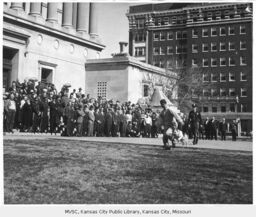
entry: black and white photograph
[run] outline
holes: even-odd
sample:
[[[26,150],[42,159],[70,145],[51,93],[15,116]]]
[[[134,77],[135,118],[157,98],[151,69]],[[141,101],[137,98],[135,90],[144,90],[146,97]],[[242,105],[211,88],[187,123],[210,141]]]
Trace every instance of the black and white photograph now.
[[[137,1],[35,1],[8,1],[2,2],[2,82],[2,140],[2,206],[9,210],[15,205],[21,208],[29,205],[62,207],[60,212],[51,216],[139,216],[199,216],[191,206],[228,205],[229,210],[239,213],[230,205],[246,205],[253,206],[253,37],[253,17],[254,3],[250,1]],[[245,216],[253,216],[251,211]]]

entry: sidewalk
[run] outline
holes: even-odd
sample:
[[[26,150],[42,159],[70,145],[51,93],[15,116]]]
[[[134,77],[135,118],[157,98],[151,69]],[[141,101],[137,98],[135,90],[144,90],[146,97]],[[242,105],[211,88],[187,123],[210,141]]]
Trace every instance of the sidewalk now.
[[[59,135],[42,134],[20,133],[15,133],[13,134],[8,134],[3,136],[3,140],[15,140],[19,139],[24,140],[38,139],[36,140],[55,139],[63,140],[84,141],[103,142],[112,143],[136,144],[139,145],[153,145],[162,146],[162,138],[141,138],[119,137],[62,137]],[[218,141],[212,140],[199,140],[198,145],[192,145],[192,140],[190,140],[189,145],[183,148],[201,148],[230,150],[247,151],[252,151],[252,141],[243,141],[239,140],[234,142],[230,140],[224,141],[216,140]],[[177,147],[182,147],[182,144],[177,144]]]

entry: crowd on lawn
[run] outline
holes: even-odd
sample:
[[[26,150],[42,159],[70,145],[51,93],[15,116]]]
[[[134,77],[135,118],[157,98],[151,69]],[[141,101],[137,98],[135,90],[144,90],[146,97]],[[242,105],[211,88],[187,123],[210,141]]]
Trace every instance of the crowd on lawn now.
[[[60,92],[58,92],[54,84],[38,82],[33,80],[25,80],[21,83],[17,81],[13,81],[11,86],[3,95],[4,114],[3,119],[4,123],[4,132],[8,132],[13,133],[15,129],[20,132],[43,133],[49,133],[54,134],[59,133],[63,136],[82,136],[143,137],[150,137],[155,138],[162,132],[160,110],[153,111],[150,105],[142,108],[138,103],[136,104],[129,102],[122,103],[118,101],[109,100],[105,100],[100,97],[96,99],[84,94],[80,87],[77,92],[74,88],[70,93],[71,84],[64,84]],[[222,140],[226,140],[227,124],[225,121],[216,121],[213,117],[210,121],[208,118],[204,121],[199,119],[199,139],[216,139],[219,131]],[[192,138],[191,129],[191,121],[189,115],[180,114],[184,124],[177,127]],[[234,122],[230,124],[232,135],[237,133],[237,124]]]

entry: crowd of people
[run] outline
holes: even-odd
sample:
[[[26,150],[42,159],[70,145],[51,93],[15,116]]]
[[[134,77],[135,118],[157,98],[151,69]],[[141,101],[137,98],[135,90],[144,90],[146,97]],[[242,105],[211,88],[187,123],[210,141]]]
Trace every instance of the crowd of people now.
[[[118,101],[109,100],[105,100],[100,97],[96,99],[84,94],[81,89],[70,91],[72,85],[68,84],[63,85],[62,89],[58,92],[54,84],[44,83],[38,82],[34,80],[24,80],[24,82],[13,81],[11,87],[4,94],[4,132],[8,132],[13,133],[15,129],[20,132],[43,133],[55,134],[59,133],[63,136],[78,136],[137,137],[148,137],[157,138],[159,133],[163,133],[169,125],[164,126],[164,123],[170,122],[171,127],[182,130],[183,134],[186,134],[194,138],[194,144],[197,144],[198,138],[205,139],[217,139],[217,131],[221,132],[221,137],[224,141],[227,129],[225,121],[219,123],[213,119],[203,121],[195,106],[188,116],[182,115],[178,115],[171,116],[177,121],[163,120],[167,118],[159,110],[153,111],[150,105],[143,108],[138,104],[133,104],[129,102],[122,103]],[[234,123],[233,127],[236,131],[236,126]],[[166,109],[162,106],[164,111]]]

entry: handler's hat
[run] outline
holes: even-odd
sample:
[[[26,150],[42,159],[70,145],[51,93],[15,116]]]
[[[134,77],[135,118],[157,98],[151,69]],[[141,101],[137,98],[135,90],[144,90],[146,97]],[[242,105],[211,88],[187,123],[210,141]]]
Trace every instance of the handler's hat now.
[[[198,106],[196,104],[192,104],[193,109],[194,108]]]
[[[161,99],[160,102],[160,104],[166,104],[167,103],[165,99]]]

